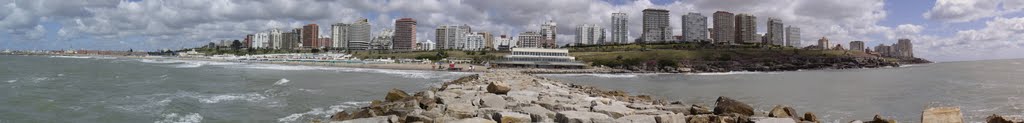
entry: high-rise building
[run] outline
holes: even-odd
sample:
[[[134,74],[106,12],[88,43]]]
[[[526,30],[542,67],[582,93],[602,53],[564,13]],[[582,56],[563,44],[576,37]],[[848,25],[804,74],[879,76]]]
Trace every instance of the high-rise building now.
[[[737,44],[735,37],[735,33],[736,26],[734,14],[729,12],[722,11],[718,11],[713,14],[713,19],[712,38],[715,43]]]
[[[664,9],[646,9],[642,11],[643,15],[643,32],[641,38],[645,43],[657,43],[671,41],[671,28],[669,22],[669,11]]]
[[[471,28],[467,25],[457,26],[451,25],[445,26],[443,25],[438,27],[435,31],[435,38],[436,44],[438,49],[463,49],[465,46],[466,35],[470,34]]]
[[[880,55],[884,57],[889,57],[893,56],[893,48],[884,44],[879,44],[878,46],[874,47],[874,51],[878,53]]]
[[[696,42],[705,41],[709,41],[707,36],[708,34],[707,17],[702,15],[699,13],[695,13],[691,12],[686,15],[683,15],[681,19],[683,24],[681,25],[682,31],[681,33],[682,37],[682,41],[689,41]]]
[[[244,39],[242,43],[243,43],[244,47],[248,48],[252,48],[252,41],[254,37],[254,35],[252,34],[247,34]]]
[[[348,44],[346,36],[348,27],[350,26],[349,24],[341,23],[337,23],[332,25],[331,24],[331,28],[332,46],[331,47],[344,49],[348,49]]]
[[[349,50],[369,50],[371,41],[373,37],[371,37],[371,26],[367,19],[361,19],[349,25],[345,30],[345,42],[348,42],[347,46]]]
[[[484,40],[484,48],[487,49],[493,49],[494,42],[494,38],[493,34],[492,34],[488,32],[480,32],[476,33],[479,34],[483,36]]]
[[[526,31],[528,32],[524,32],[520,33],[516,39],[517,46],[515,47],[534,48],[541,48],[541,40],[543,40],[541,34],[536,32],[530,31]]]
[[[788,26],[787,28],[786,26],[786,33],[785,31],[787,45],[790,46],[794,47],[801,48],[801,44],[802,42],[800,38],[801,37],[800,34],[801,33],[800,28],[792,26]]]
[[[628,36],[628,18],[626,14],[624,13],[612,13],[611,30],[611,43],[625,44],[629,43]]]
[[[496,50],[503,51],[507,51],[511,48],[516,47],[516,43],[515,41],[511,39],[511,37],[504,35],[500,35],[499,37],[495,39],[496,43],[496,47],[495,45]]]
[[[302,31],[301,35],[302,45],[303,48],[319,48],[321,47],[318,41],[317,40],[319,37],[319,26],[316,24],[309,24],[302,27]]]
[[[737,14],[735,17],[735,27],[736,25],[735,32],[736,42],[743,43],[762,43],[762,40],[758,39],[755,39],[754,35],[756,34],[757,30],[756,17],[752,15],[748,14]]]
[[[851,41],[849,45],[849,50],[854,51],[864,52],[865,50],[865,45],[863,41]]]
[[[402,18],[395,21],[395,33],[393,41],[393,49],[400,51],[407,51],[414,50],[416,38],[416,20],[409,18]]]
[[[270,46],[269,37],[269,33],[267,32],[258,32],[260,33],[256,33],[253,38],[253,48],[267,48],[269,44]]]
[[[329,47],[333,46],[332,38],[323,36],[321,36],[318,40],[320,47],[324,48],[325,47]]]
[[[371,40],[369,49],[372,50],[389,50],[393,48],[393,39],[395,32],[394,30],[390,29],[383,29],[373,38]]]
[[[464,49],[462,50],[468,50],[473,51],[482,50],[485,46],[484,47],[485,41],[483,40],[485,40],[483,35],[478,33],[471,33],[466,35],[466,44]]]
[[[830,48],[830,44],[829,41],[826,37],[822,37],[822,38],[818,40],[818,42],[817,47],[822,50],[828,50]]]
[[[767,31],[766,36],[768,40],[768,42],[772,44],[773,45],[784,46],[788,45],[785,43],[784,32],[784,25],[783,23],[780,19],[776,18],[769,18],[767,24]]]
[[[271,29],[269,33],[270,44],[271,44],[269,48],[274,49],[281,49],[282,45],[282,33],[279,29],[275,28],[273,29]]]
[[[542,37],[542,39],[539,45],[543,48],[556,48],[558,47],[556,43],[557,37],[557,26],[553,19],[541,24],[540,32],[539,32]]]
[[[910,39],[905,39],[905,38],[903,39],[899,39],[896,45],[897,45],[895,49],[899,52],[896,54],[900,57],[914,57],[913,52],[912,44]]]
[[[282,37],[281,42],[280,49],[293,49],[298,48],[301,41],[301,28],[295,28],[297,29],[292,29],[290,32],[286,32],[282,33]]]
[[[581,24],[583,25],[578,25],[576,29],[575,42],[576,45],[590,45],[603,44],[605,35],[604,37],[604,28],[598,26],[594,24]]]

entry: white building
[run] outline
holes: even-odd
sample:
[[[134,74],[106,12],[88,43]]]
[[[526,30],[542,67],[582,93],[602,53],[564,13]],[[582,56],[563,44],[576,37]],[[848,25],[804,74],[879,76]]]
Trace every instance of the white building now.
[[[516,39],[516,48],[542,48],[541,44],[542,37],[539,33],[531,31],[527,31],[529,32],[524,32],[520,33]]]
[[[347,35],[347,30],[349,26],[349,24],[342,23],[339,23],[331,25],[331,37],[332,47],[338,48],[347,49],[348,43],[346,39]]]
[[[444,49],[460,49],[458,50],[464,49],[466,42],[466,35],[470,33],[471,29],[468,25],[457,26],[451,25],[441,25],[436,30],[435,39],[437,47],[435,48]]]
[[[512,48],[510,54],[504,56],[504,59],[495,62],[495,67],[532,68],[583,68],[587,65],[576,61],[575,57],[571,56],[570,57],[567,49],[552,49],[530,48]]]
[[[372,40],[371,38],[370,49],[377,50],[388,50],[392,49],[393,45],[392,46],[393,42],[394,30],[390,29],[382,29]]]
[[[505,35],[498,36],[500,37],[495,38],[495,42],[494,47],[498,50],[504,51],[508,51],[511,48],[516,47],[516,43],[517,44],[512,38]]]
[[[269,33],[269,37],[270,47],[268,48],[277,49],[281,49],[283,44],[282,45],[283,41],[282,32],[278,29],[274,28],[276,29],[271,29]]]
[[[557,35],[557,25],[553,20],[549,20],[541,25],[539,34],[541,35],[541,39],[538,43],[538,47],[552,48],[559,47],[556,45]]]
[[[362,19],[358,21],[349,25],[349,27],[345,30],[345,34],[346,42],[348,42],[347,46],[349,50],[368,50],[370,47],[370,43],[372,39],[371,34],[371,26],[367,19]]]
[[[612,16],[611,33],[611,37],[610,42],[614,43],[625,44],[629,43],[628,38],[628,18],[625,13],[613,13]]]
[[[465,46],[462,50],[469,50],[474,51],[481,50],[485,47],[484,44],[485,44],[484,40],[484,36],[480,34],[476,33],[471,33],[466,35]]]
[[[436,49],[436,45],[433,41],[429,40],[425,40],[427,41],[422,41],[416,46],[419,46],[419,49],[417,50],[426,51],[434,50]]]
[[[681,27],[682,29],[682,37],[683,37],[682,41],[694,41],[692,42],[701,41],[709,41],[707,36],[708,34],[707,17],[702,15],[699,13],[691,13],[686,14],[681,17],[682,23]]]
[[[578,45],[591,45],[604,44],[605,32],[604,28],[598,26],[594,24],[583,24],[576,27],[575,44]]]
[[[800,32],[800,28],[792,26],[788,26],[786,29],[786,39],[789,47],[790,46],[800,48],[802,47],[800,36],[801,30]]]
[[[765,43],[769,43],[773,45],[783,46],[787,45],[785,41],[784,34],[784,28],[783,23],[780,19],[776,18],[769,18],[767,24],[767,32],[765,36],[769,40]]]
[[[267,32],[262,32],[254,34],[252,46],[254,48],[269,48],[271,42],[270,41],[270,34]]]

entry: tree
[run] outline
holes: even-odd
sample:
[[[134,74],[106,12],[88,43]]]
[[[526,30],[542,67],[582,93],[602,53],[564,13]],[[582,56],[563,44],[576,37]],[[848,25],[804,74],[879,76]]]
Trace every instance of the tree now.
[[[230,47],[234,50],[238,50],[242,48],[242,44],[239,40],[235,40],[231,43]]]

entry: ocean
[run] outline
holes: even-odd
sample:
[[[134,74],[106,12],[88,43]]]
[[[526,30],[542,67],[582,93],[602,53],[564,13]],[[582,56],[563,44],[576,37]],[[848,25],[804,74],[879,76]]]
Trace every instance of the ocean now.
[[[307,122],[313,119],[325,119],[335,112],[366,106],[371,100],[382,100],[385,93],[392,88],[415,92],[472,73],[325,67],[161,59],[131,59],[99,57],[0,56],[0,97],[0,123],[13,122],[76,122],[93,123],[128,122]],[[894,68],[795,71],[791,72],[741,72],[686,74],[546,74],[542,76],[573,83],[627,91],[633,94],[651,95],[656,98],[693,104],[699,103],[712,106],[717,96],[728,96],[750,104],[760,111],[766,111],[778,104],[792,106],[799,112],[815,112],[821,120],[832,122],[846,122],[852,120],[869,120],[875,114],[893,117],[903,122],[919,122],[921,111],[928,106],[960,106],[968,122],[981,122],[985,116],[993,114],[1021,114],[1024,110],[1024,68],[1021,64],[1024,60],[991,60],[987,61],[955,62],[916,65]]]

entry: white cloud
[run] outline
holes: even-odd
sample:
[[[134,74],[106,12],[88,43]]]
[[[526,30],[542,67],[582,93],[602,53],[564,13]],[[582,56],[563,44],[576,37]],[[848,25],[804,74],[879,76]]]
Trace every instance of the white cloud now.
[[[1020,58],[1022,54],[1010,52],[1020,52],[1022,47],[1024,47],[1024,23],[1024,17],[1008,18],[997,17],[987,22],[985,27],[980,29],[962,30],[951,36],[942,36],[918,34],[913,31],[905,31],[910,33],[890,33],[898,36],[911,39],[915,45],[915,51],[920,56],[940,61],[978,60],[983,59],[1012,58]]]
[[[922,15],[928,19],[951,23],[969,22],[980,19],[1004,15],[1005,14],[1017,12],[1024,10],[1024,1],[1018,0],[938,0],[932,9]]]

